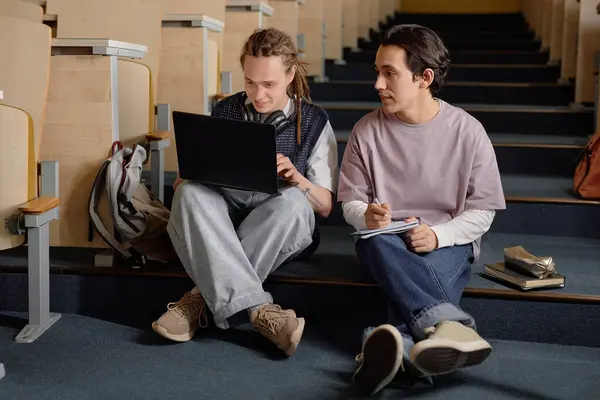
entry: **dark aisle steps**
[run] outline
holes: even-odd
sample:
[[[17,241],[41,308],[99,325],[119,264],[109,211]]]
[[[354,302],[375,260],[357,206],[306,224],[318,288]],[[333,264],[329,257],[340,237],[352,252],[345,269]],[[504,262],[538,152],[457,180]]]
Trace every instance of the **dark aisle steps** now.
[[[524,31],[529,31],[527,23],[522,14],[518,13],[478,14],[454,14],[414,13],[403,13],[397,12],[389,23],[390,25],[403,24],[417,24],[426,26],[436,31],[451,32],[470,33],[482,31],[489,31],[498,34],[507,32]]]
[[[464,109],[480,121],[488,132],[502,132],[518,134],[534,134],[551,135],[558,132],[562,135],[579,136],[585,136],[593,132],[594,117],[592,109],[576,110],[568,106],[539,106],[483,104],[483,103],[466,104],[454,103]],[[324,107],[328,113],[334,130],[350,130],[364,115],[380,106],[380,102],[349,102],[339,101],[333,102],[321,101],[317,98],[313,98],[314,102]]]
[[[521,64],[512,65],[506,64],[461,64],[453,62],[448,70],[447,83],[460,82],[480,82],[484,81],[491,82],[518,83],[556,83],[560,77],[560,66],[556,66],[543,64],[531,64],[533,65]],[[326,74],[330,81],[369,81],[374,82],[376,76],[374,68],[374,58],[364,63],[351,63],[347,65],[336,65],[331,61],[328,60],[326,64]]]
[[[526,65],[531,64],[546,64],[549,60],[549,51],[517,50],[512,51],[506,50],[460,50],[456,49],[449,49],[452,62],[459,64],[522,64]],[[373,63],[375,59],[376,50],[360,50],[356,51],[351,49],[345,48],[343,54],[344,60],[350,63]]]
[[[437,29],[436,32],[445,42],[451,43],[455,41],[470,41],[488,43],[490,44],[500,42],[511,42],[515,43],[534,42],[537,40],[534,32],[527,27],[515,26],[513,31],[496,31],[484,29],[480,30],[462,31],[443,30]],[[359,38],[358,43],[360,48],[362,44],[370,42],[376,42],[380,40],[383,33],[393,25],[386,23],[380,23],[380,30],[378,31],[371,29],[368,38]]]
[[[455,37],[443,38],[445,44],[449,49],[460,48],[464,50],[505,50],[536,51],[540,50],[541,44],[538,40],[531,40],[525,41],[517,39],[509,40],[507,39],[499,40],[499,38],[490,36],[478,39],[475,33],[470,37]],[[368,40],[362,39],[358,41],[359,48],[366,50],[376,50],[379,45],[379,38]]]
[[[566,106],[574,99],[574,86],[570,84],[548,83],[510,83],[488,82],[464,82],[453,80],[444,85],[438,97],[450,103],[476,103],[513,105],[517,104],[528,105],[551,105]],[[374,86],[376,75],[372,70],[370,80],[365,81],[351,80],[339,80],[322,83],[311,82],[310,87],[312,98],[319,101],[335,101],[339,98],[349,102],[366,101],[379,102],[379,95]]]

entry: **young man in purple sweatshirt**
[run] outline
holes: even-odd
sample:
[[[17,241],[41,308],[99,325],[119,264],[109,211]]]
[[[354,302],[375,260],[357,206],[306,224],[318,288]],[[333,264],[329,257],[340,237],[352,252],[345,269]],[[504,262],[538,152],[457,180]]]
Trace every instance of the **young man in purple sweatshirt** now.
[[[389,324],[365,330],[362,350],[357,359],[360,364],[354,375],[354,383],[373,394],[382,389],[398,375],[430,381],[430,376],[448,373],[460,368],[480,364],[491,352],[491,345],[477,334],[474,319],[460,308],[459,301],[470,276],[471,264],[479,259],[481,237],[490,227],[496,211],[506,207],[498,166],[491,142],[482,124],[462,109],[455,107],[436,97],[445,78],[450,62],[448,51],[440,38],[430,29],[415,25],[400,25],[392,28],[385,34],[376,56],[377,79],[375,85],[383,103],[381,107],[363,117],[355,126],[349,139],[341,165],[338,195],[346,221],[357,230],[383,228],[394,220],[419,218],[421,222],[417,227],[403,234],[384,234],[356,241],[356,251],[388,298],[391,312]]]

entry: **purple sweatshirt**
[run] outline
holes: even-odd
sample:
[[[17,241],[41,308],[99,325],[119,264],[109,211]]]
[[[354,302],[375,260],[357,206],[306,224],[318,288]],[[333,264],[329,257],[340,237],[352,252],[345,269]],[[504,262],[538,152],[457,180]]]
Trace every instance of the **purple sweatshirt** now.
[[[415,125],[406,123],[380,108],[367,114],[355,125],[348,142],[341,166],[337,199],[343,202],[356,200],[371,203],[375,197],[382,203],[390,203],[393,220],[411,216],[421,217],[423,223],[434,226],[451,220],[466,210],[501,210],[506,208],[499,171],[493,146],[481,123],[465,111],[440,100],[441,105],[439,113],[426,123]],[[475,260],[479,258],[480,238],[473,243]]]

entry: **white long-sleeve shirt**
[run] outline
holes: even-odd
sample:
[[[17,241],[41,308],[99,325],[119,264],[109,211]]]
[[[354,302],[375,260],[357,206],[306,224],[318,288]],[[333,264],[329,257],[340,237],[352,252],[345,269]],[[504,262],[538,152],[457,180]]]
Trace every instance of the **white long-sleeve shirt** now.
[[[448,222],[431,227],[438,239],[438,248],[449,247],[455,245],[461,245],[471,243],[480,237],[489,230],[493,221],[495,214],[495,210],[467,210]],[[360,201],[349,201],[342,203],[343,215],[347,223],[354,227],[357,230],[367,229],[366,223],[364,215],[368,207],[367,203]]]

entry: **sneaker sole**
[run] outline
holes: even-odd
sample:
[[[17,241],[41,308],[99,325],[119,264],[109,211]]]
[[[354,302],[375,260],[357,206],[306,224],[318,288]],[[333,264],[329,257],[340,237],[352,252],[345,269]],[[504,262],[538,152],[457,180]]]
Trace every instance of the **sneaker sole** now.
[[[286,349],[279,347],[279,348],[284,351],[287,356],[290,357],[295,353],[302,337],[305,325],[305,318],[299,318],[298,320],[299,324],[298,328],[292,333],[290,340],[290,344]]]
[[[374,395],[390,383],[394,378],[402,365],[403,345],[402,337],[396,328],[390,325],[383,325],[373,330],[363,346],[362,353],[362,363],[354,375],[353,380],[355,384],[365,392]]]
[[[188,341],[192,339],[195,333],[195,330],[189,333],[183,334],[178,335],[169,333],[165,328],[157,324],[156,320],[152,325],[152,329],[161,336],[170,340],[178,342],[184,342]]]
[[[417,368],[428,374],[435,375],[440,375],[450,373],[462,368],[473,366],[480,364],[488,358],[492,351],[491,345],[483,340],[460,343],[451,340],[439,339],[432,339],[431,341],[425,340],[415,344],[411,352],[411,360]]]

